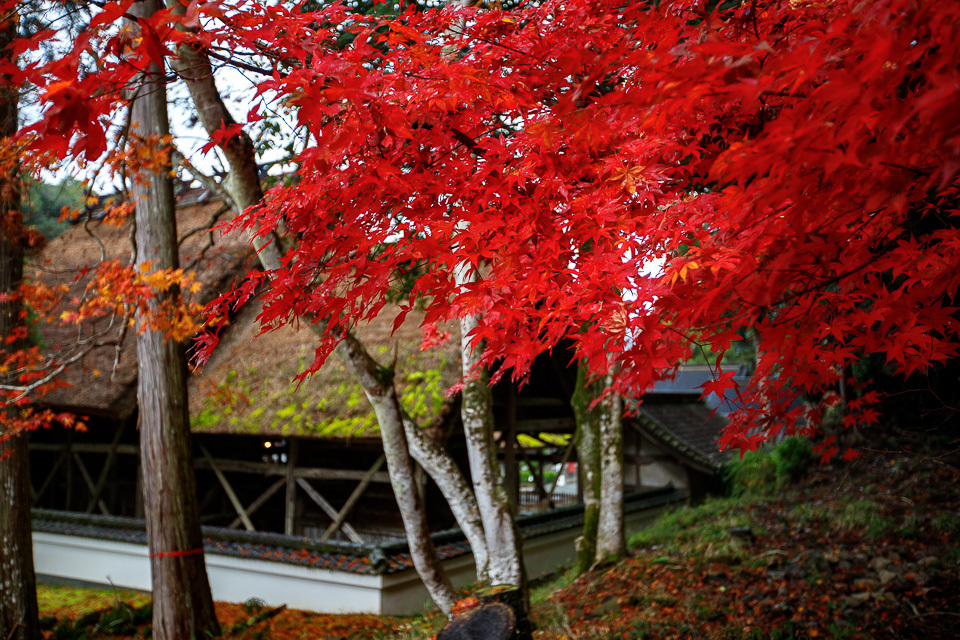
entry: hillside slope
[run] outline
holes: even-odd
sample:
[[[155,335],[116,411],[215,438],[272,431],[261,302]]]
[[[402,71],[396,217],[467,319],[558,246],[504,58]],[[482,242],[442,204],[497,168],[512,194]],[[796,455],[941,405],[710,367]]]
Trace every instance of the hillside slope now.
[[[960,638],[960,475],[955,454],[866,451],[856,464],[813,466],[798,483],[789,483],[776,494],[715,499],[695,508],[681,508],[631,540],[634,556],[605,571],[586,574],[539,605],[540,638],[780,638]]]

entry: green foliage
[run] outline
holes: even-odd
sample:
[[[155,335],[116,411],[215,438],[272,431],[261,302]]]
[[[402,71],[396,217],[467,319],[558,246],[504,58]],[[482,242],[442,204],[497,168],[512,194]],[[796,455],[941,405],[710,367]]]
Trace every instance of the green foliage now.
[[[93,640],[107,636],[137,636],[139,627],[150,622],[152,617],[152,606],[149,604],[138,607],[134,607],[127,603],[118,600],[114,605],[106,609],[89,612],[75,621],[68,619],[60,621],[45,619],[45,624],[50,625],[48,638],[52,640]]]
[[[724,466],[722,472],[730,492],[734,495],[764,495],[780,491],[788,482],[795,482],[800,479],[813,461],[812,445],[807,438],[792,437],[785,439],[773,447],[767,446],[745,453],[741,459],[731,459]]]
[[[72,178],[66,177],[58,184],[50,184],[42,182],[26,181],[23,197],[23,208],[26,225],[37,228],[47,239],[52,239],[70,227],[68,222],[58,222],[64,207],[73,210],[82,209],[86,195],[86,189],[82,183]]]
[[[809,439],[793,437],[784,440],[778,444],[774,450],[773,457],[776,464],[776,475],[779,482],[798,481],[809,467],[813,459],[813,453],[812,444]]]

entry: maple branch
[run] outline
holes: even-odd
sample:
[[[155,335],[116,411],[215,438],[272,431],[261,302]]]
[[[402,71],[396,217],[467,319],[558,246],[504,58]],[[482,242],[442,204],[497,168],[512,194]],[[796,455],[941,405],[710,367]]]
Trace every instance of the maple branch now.
[[[254,73],[260,74],[272,78],[275,72],[252,64],[237,60],[234,58],[218,53],[211,47],[204,47],[208,57],[216,59],[241,69]],[[289,74],[276,70],[281,78],[285,77]]]
[[[223,185],[212,177],[199,170],[177,149],[171,150],[171,160],[180,165],[205,187],[212,192],[217,194],[227,206],[235,211],[240,211],[235,201]]]

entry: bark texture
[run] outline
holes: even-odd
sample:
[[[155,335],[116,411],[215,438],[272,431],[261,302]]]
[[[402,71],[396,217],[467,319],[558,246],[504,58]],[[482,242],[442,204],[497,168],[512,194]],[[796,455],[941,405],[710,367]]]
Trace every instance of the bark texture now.
[[[412,456],[434,481],[440,490],[471,547],[476,566],[477,582],[484,583],[489,580],[489,555],[487,549],[483,525],[476,499],[468,483],[457,465],[448,452],[423,432],[416,423],[405,416],[404,425]]]
[[[0,637],[15,640],[39,640],[41,636],[39,629],[35,576],[33,563],[28,476],[27,434],[19,434],[0,441],[0,490],[3,494],[0,500],[0,595]]]
[[[474,490],[484,530],[489,562],[489,577],[492,584],[524,588],[524,577],[517,532],[510,509],[506,491],[501,480],[495,446],[492,407],[492,394],[485,371],[478,371],[476,367],[481,350],[474,345],[470,334],[477,325],[477,318],[471,315],[461,320],[461,352],[462,370],[467,382],[463,388],[461,414]],[[476,272],[472,267],[462,266],[456,270],[455,276],[458,284],[464,286],[475,280]]]
[[[376,365],[355,341],[346,339],[337,346],[338,355],[359,382],[372,406],[379,422],[390,479],[403,521],[413,562],[417,571],[434,601],[445,614],[449,615],[453,604],[457,599],[455,591],[443,570],[433,545],[425,512],[416,483],[413,462],[410,456],[403,419],[392,378],[392,372],[385,369],[378,369]]]
[[[28,463],[27,434],[12,434],[5,409],[0,406],[0,638],[11,640],[36,640],[40,638],[32,548]],[[26,345],[22,339],[8,344],[6,339],[23,326],[22,307],[18,294],[23,277],[23,263],[26,237],[20,205],[21,196],[15,151],[10,142],[18,127],[18,93],[7,77],[0,77],[0,362],[9,353]],[[17,21],[14,14],[7,16],[0,27],[0,54],[10,61],[7,47],[17,34]],[[0,375],[0,382],[11,383],[10,376]]]
[[[141,331],[137,338],[139,403],[144,492],[148,542],[151,558],[153,598],[153,638],[160,640],[204,639],[219,635],[220,629],[216,619],[204,561],[188,413],[185,355],[181,344],[167,339],[164,333],[143,327],[140,317]],[[149,263],[151,271],[179,267],[173,185],[168,171],[162,169],[135,183],[137,265]],[[143,86],[132,106],[131,120],[136,123],[136,134],[166,136],[169,131],[164,77],[161,69],[153,64],[141,78]],[[159,0],[142,0],[132,9],[146,18],[161,8]],[[163,298],[177,294],[172,291],[157,295]]]
[[[625,551],[625,538],[623,518],[623,464],[622,397],[617,393],[609,393],[603,401],[599,430],[600,465],[601,469],[601,492],[598,518],[595,561],[604,562],[621,558]],[[612,376],[608,374],[605,385],[609,389],[612,384]]]
[[[604,383],[602,379],[590,381],[586,365],[581,364],[578,369],[574,392],[571,399],[576,421],[576,446],[584,508],[584,520],[582,536],[577,540],[577,573],[588,571],[595,561],[597,550],[597,534],[600,512],[601,482],[600,429],[603,412],[600,406],[592,404],[603,392]]]

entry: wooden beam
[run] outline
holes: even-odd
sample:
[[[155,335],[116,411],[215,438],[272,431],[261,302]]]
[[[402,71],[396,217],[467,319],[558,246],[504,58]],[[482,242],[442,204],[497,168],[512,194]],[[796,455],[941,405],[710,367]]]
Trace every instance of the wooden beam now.
[[[271,497],[287,482],[286,478],[280,478],[249,505],[245,510],[246,516],[250,517]],[[229,524],[227,528],[235,528],[241,524],[241,518],[237,517]]]
[[[551,486],[547,496],[548,500],[552,500],[556,488],[560,477],[564,472],[564,468],[571,455],[574,448],[575,439],[572,438],[566,449],[560,463],[560,469]]]
[[[200,449],[227,495],[230,501],[245,527],[249,531],[253,531],[255,528],[246,513],[243,507],[228,481],[207,450],[203,445],[198,443]]]
[[[82,478],[92,496],[95,490],[95,486],[91,477],[85,465],[77,452],[73,450],[72,454]],[[97,502],[103,515],[111,515],[104,501],[98,499]]]
[[[290,438],[288,442],[288,448],[285,471],[286,492],[285,493],[285,511],[284,532],[288,535],[293,535],[296,528],[296,478],[295,474],[298,461],[299,449],[299,441],[295,438]]]
[[[371,482],[374,474],[381,468],[385,461],[385,456],[381,455],[368,470],[366,476],[354,490],[341,508],[333,522],[326,530],[320,539],[321,542],[327,540],[341,528],[345,523],[347,517],[357,501],[365,491]]]
[[[332,520],[336,520],[338,513],[334,507],[315,490],[305,478],[297,478],[296,482],[307,494]],[[352,541],[359,544],[363,544],[364,540],[356,531],[352,526],[345,522],[342,525],[343,530]]]
[[[99,443],[72,443],[71,450],[81,453],[93,453],[108,454],[113,445]],[[68,447],[64,444],[60,443],[37,443],[30,445],[30,450],[41,451],[63,451]],[[115,453],[123,455],[139,455],[139,445],[124,444],[116,447]]]
[[[94,507],[100,499],[101,494],[106,484],[108,473],[112,466],[115,458],[118,446],[126,425],[127,424],[122,421],[115,434],[108,451],[107,456],[100,474],[95,488],[86,509],[86,513],[92,513]]]
[[[270,476],[286,476],[290,474],[289,453],[287,465],[279,464],[245,461],[241,460],[211,459],[224,472],[249,473]],[[304,478],[314,480],[336,480],[361,481],[366,476],[363,470],[298,467],[294,466],[293,475],[297,478]],[[390,483],[388,472],[377,472],[372,478],[372,482]],[[210,469],[210,459],[197,458],[194,463],[196,468]]]

